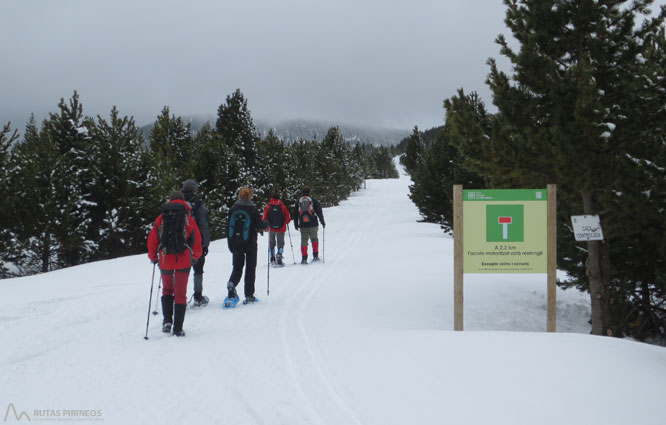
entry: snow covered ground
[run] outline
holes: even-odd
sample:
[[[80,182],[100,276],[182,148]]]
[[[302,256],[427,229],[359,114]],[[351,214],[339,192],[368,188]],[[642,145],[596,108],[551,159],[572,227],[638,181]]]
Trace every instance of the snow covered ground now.
[[[258,304],[225,311],[219,307],[231,269],[225,240],[212,242],[203,286],[212,303],[203,310],[187,310],[184,339],[160,333],[161,316],[151,316],[149,340],[144,340],[152,266],[145,255],[100,262],[31,277],[0,281],[4,301],[0,314],[0,419],[8,423],[27,423],[29,419],[46,423],[165,424],[283,424],[288,425],[503,424],[666,424],[666,349],[645,344],[589,335],[589,300],[586,294],[557,290],[557,333],[546,333],[546,281],[544,275],[465,275],[465,332],[453,332],[453,242],[437,225],[418,223],[419,213],[407,196],[409,177],[392,180],[369,180],[365,188],[337,207],[325,209],[326,234],[319,232],[326,264],[295,265],[287,237],[285,269],[270,269],[270,296],[266,296],[267,258],[261,254],[257,274]],[[291,239],[298,262],[299,233],[291,229]],[[265,236],[259,242],[260,253],[268,252]]]

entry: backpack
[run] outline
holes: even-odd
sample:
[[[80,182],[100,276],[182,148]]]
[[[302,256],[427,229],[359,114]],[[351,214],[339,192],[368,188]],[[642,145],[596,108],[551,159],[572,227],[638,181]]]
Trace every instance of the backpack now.
[[[182,253],[190,247],[186,244],[187,234],[187,209],[185,205],[178,203],[166,203],[161,207],[162,217],[162,223],[158,233],[159,247],[164,254],[178,254]]]
[[[301,225],[308,224],[314,220],[314,212],[312,206],[312,198],[308,196],[302,196],[299,201],[299,214]]]
[[[191,215],[195,220],[199,225],[199,210],[201,206],[204,202],[197,198],[193,198],[191,201],[187,201],[190,203],[191,207]]]
[[[250,236],[250,228],[251,222],[250,215],[245,209],[238,209],[233,211],[229,219],[229,228],[228,235],[229,241],[232,245],[249,240]]]
[[[268,219],[269,227],[273,229],[278,229],[283,226],[284,220],[282,209],[282,204],[270,204],[268,212]]]

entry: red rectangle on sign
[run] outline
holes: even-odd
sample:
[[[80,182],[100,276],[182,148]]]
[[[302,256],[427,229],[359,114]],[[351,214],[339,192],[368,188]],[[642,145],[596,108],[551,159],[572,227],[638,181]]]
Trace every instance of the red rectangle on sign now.
[[[499,217],[499,224],[511,224],[512,222],[512,217]]]

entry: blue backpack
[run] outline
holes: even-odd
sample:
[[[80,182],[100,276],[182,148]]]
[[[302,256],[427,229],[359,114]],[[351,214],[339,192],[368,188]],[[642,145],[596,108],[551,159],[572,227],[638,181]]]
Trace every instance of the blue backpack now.
[[[238,209],[233,211],[229,219],[229,229],[228,234],[229,242],[232,246],[236,246],[241,243],[248,241],[250,237],[250,232],[251,220],[250,215],[245,209]]]

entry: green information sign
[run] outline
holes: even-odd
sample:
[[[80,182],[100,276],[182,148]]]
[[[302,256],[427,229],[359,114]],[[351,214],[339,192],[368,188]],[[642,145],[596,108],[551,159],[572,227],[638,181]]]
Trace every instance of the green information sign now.
[[[526,189],[510,190],[463,190],[463,273],[547,273],[547,189]]]

